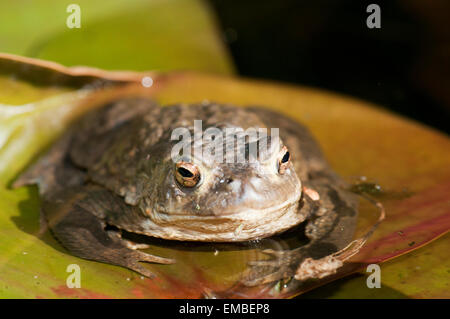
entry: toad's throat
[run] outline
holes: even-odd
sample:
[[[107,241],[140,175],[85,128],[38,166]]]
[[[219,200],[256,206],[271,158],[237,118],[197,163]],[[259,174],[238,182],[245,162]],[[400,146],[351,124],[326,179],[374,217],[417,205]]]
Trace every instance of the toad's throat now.
[[[175,240],[192,241],[200,241],[223,242],[244,241],[268,237],[288,229],[304,221],[305,217],[298,209],[299,201],[299,197],[277,206],[264,209],[247,209],[242,212],[220,216],[194,216],[180,215],[172,216],[164,214],[156,214],[150,219],[146,219],[141,225],[140,230],[136,232],[162,238]]]

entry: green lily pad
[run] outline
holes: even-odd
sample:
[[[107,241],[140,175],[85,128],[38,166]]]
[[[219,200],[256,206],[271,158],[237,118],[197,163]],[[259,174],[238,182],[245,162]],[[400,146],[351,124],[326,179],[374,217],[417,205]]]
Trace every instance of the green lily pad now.
[[[37,99],[34,103],[0,106],[1,121],[0,126],[5,142],[0,149],[0,206],[2,210],[0,217],[0,297],[80,298],[199,298],[208,296],[276,298],[293,296],[360,270],[370,263],[379,263],[397,257],[424,245],[449,231],[450,225],[448,202],[450,167],[450,142],[448,137],[411,121],[399,118],[375,105],[318,90],[188,72],[152,73],[154,84],[151,88],[145,88],[139,83],[144,74],[111,73],[95,70],[74,74],[72,70],[36,62],[32,68],[27,61],[18,63],[16,59],[10,63],[30,67],[30,73],[44,72],[68,79],[66,83],[76,83],[62,88],[49,85],[35,86],[17,79],[18,91]],[[74,119],[87,110],[102,104],[109,99],[136,94],[152,97],[162,103],[197,102],[205,99],[240,105],[262,105],[285,113],[309,126],[318,139],[334,169],[345,178],[360,180],[362,176],[380,186],[379,191],[373,193],[386,207],[387,217],[363,249],[334,276],[311,282],[288,291],[274,287],[258,287],[250,289],[236,285],[248,261],[258,258],[260,246],[244,245],[197,245],[156,240],[150,249],[154,254],[177,259],[175,265],[147,265],[158,277],[152,280],[143,278],[127,269],[80,259],[72,256],[58,244],[48,232],[41,233],[39,226],[39,199],[35,186],[11,190],[8,185],[20,170],[64,129]],[[363,233],[377,218],[377,210],[367,203],[362,205],[357,234]],[[79,265],[82,272],[82,288],[72,290],[66,286],[67,266],[71,264]],[[91,88],[90,84],[100,80],[109,81],[109,85]],[[267,240],[264,247],[279,244],[276,240]],[[42,94],[30,93],[34,90],[44,90]],[[21,78],[26,79],[25,71]]]
[[[107,2],[99,0],[82,0],[75,2],[80,6],[81,18],[80,28],[69,28],[65,22],[71,13],[66,11],[70,2],[47,0],[37,2],[9,1],[0,3],[0,52],[9,53],[53,61],[69,66],[79,65],[92,66],[112,70],[162,70],[185,69],[205,71],[226,74],[230,74],[233,69],[231,60],[218,34],[213,15],[202,0],[112,0]]]
[[[405,291],[411,297],[442,296],[449,281],[441,281],[448,269],[444,266],[431,268],[437,277],[429,285],[407,263],[416,252],[402,256],[447,233],[450,227],[448,201],[450,169],[450,151],[448,137],[416,123],[398,117],[375,105],[322,91],[199,73],[161,71],[187,69],[231,75],[233,67],[217,33],[212,15],[201,0],[176,0],[148,1],[142,0],[78,1],[82,15],[81,29],[70,29],[66,27],[67,3],[45,0],[23,6],[22,0],[0,4],[0,51],[59,62],[67,66],[84,65],[106,69],[149,70],[153,72],[111,72],[83,67],[66,68],[58,64],[0,53],[0,239],[0,297],[51,298],[194,298],[211,296],[280,298],[290,297],[364,269],[367,264],[388,261],[382,275],[392,287],[398,288],[407,280],[413,281]],[[257,245],[196,245],[155,241],[150,250],[159,255],[177,259],[178,263],[170,266],[148,265],[158,276],[155,280],[146,279],[126,269],[80,259],[72,256],[54,240],[48,232],[42,232],[39,226],[39,199],[35,186],[11,190],[8,185],[20,171],[52,142],[75,119],[87,111],[119,97],[136,94],[148,96],[162,103],[197,102],[205,99],[245,106],[259,104],[285,113],[309,126],[318,138],[335,170],[350,181],[358,181],[355,189],[368,191],[386,206],[387,217],[362,251],[334,276],[312,282],[288,291],[279,286],[248,289],[235,285],[247,262],[260,256]],[[363,201],[357,234],[363,233],[377,219],[377,209]],[[69,264],[78,264],[82,272],[82,288],[72,290],[66,286],[67,268]],[[429,250],[436,263],[442,261],[438,256],[446,254],[445,243]],[[140,84],[145,75],[154,79],[150,89]],[[269,240],[259,245],[278,245],[277,240]],[[339,291],[332,293],[338,297],[343,294]],[[392,266],[398,260],[402,266]]]

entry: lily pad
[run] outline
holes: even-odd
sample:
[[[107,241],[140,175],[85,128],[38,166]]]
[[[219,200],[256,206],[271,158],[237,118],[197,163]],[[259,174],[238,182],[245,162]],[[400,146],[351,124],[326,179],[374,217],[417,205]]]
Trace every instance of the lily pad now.
[[[9,53],[57,62],[69,66],[79,65],[96,67],[112,70],[162,70],[185,69],[230,74],[233,70],[233,64],[219,36],[213,16],[203,1],[198,0],[112,0],[107,2],[99,0],[81,0],[76,2],[81,12],[80,28],[68,28],[66,21],[72,12],[66,12],[70,2],[43,0],[38,2],[6,1],[0,3],[0,52]]]
[[[35,72],[47,72],[57,78],[62,77],[74,85],[59,87],[50,81],[40,86],[27,81],[26,71],[16,80],[17,96],[23,94],[26,105],[6,94],[7,99],[14,99],[19,105],[0,105],[2,141],[0,148],[0,206],[2,210],[0,217],[0,297],[138,298],[198,298],[209,296],[277,298],[290,297],[359,270],[367,264],[383,262],[418,248],[446,233],[450,227],[448,200],[450,173],[450,142],[448,137],[414,122],[400,118],[378,106],[351,98],[313,89],[190,72],[151,73],[154,85],[150,88],[143,87],[140,81],[145,74],[133,73],[113,73],[88,69],[82,72],[39,62],[12,60],[9,64],[5,56],[3,64],[9,66],[9,72],[29,68],[29,78],[36,80]],[[137,94],[150,97],[163,104],[181,102],[186,103],[207,100],[240,105],[259,105],[278,110],[306,124],[318,139],[334,169],[341,175],[349,180],[373,182],[381,187],[373,195],[385,205],[388,216],[371,238],[361,253],[357,255],[335,275],[286,290],[271,286],[258,287],[249,289],[236,284],[248,261],[258,258],[260,248],[281,245],[280,239],[269,239],[261,244],[223,245],[216,244],[200,245],[155,240],[150,249],[154,254],[178,259],[175,265],[147,265],[157,276],[156,280],[146,279],[126,269],[80,259],[72,256],[59,245],[48,232],[39,233],[39,200],[35,186],[11,190],[7,186],[19,172],[75,118],[90,109],[117,97]],[[377,219],[377,210],[366,202],[361,208],[358,234],[362,233]],[[72,290],[66,286],[67,266],[71,264],[78,264],[82,272],[82,288]],[[97,86],[91,84],[99,80],[110,84]]]

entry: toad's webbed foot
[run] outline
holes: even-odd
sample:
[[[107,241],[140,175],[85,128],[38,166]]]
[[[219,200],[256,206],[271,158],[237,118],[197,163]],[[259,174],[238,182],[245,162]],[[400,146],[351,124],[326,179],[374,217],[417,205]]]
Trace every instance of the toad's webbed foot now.
[[[139,262],[147,262],[165,264],[169,264],[174,263],[174,260],[156,256],[135,250],[129,248],[126,241],[117,236],[111,236],[105,228],[105,222],[86,209],[78,204],[80,201],[80,193],[73,194],[66,196],[62,195],[58,198],[60,203],[45,203],[43,208],[50,230],[62,245],[74,255],[82,258],[106,263],[121,266],[132,270],[146,277],[154,277],[153,273],[142,265]]]
[[[305,228],[305,234],[310,240],[309,244],[290,250],[264,250],[263,253],[270,255],[272,259],[253,261],[249,263],[249,268],[245,271],[242,282],[248,286],[252,286],[285,280],[295,279],[301,281],[312,278],[322,278],[328,275],[335,273],[338,268],[342,266],[342,261],[337,259],[333,255],[350,242],[353,231],[355,216],[346,216],[345,214],[349,208],[341,203],[340,193],[328,186],[318,185],[321,187],[306,188],[301,209],[308,211],[308,217]]]
[[[261,252],[272,257],[269,259],[252,261],[248,263],[249,267],[244,273],[241,282],[247,286],[253,286],[265,284],[282,280],[288,280],[294,276],[297,268],[304,254],[299,249],[293,250],[278,250],[266,249]]]
[[[293,278],[299,281],[303,281],[309,279],[319,279],[335,273],[343,264],[342,260],[332,254],[316,259],[309,257],[311,246],[306,244],[306,246],[291,250],[273,251],[275,250],[264,250],[263,253],[271,255],[274,258],[266,260],[253,261],[249,263],[249,267],[245,273],[241,282],[247,286],[253,286],[271,283],[281,281],[289,281]]]

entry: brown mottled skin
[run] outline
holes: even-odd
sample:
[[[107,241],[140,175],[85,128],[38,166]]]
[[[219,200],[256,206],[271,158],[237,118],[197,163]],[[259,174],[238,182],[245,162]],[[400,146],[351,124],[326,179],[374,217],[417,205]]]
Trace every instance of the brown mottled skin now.
[[[280,114],[258,107],[236,108],[229,105],[211,104],[159,106],[150,100],[139,98],[128,98],[110,104],[85,116],[76,124],[40,159],[16,181],[15,186],[37,183],[43,200],[42,212],[53,234],[72,254],[80,257],[125,267],[147,276],[153,274],[139,262],[173,263],[173,260],[147,254],[138,250],[117,234],[105,229],[108,224],[121,230],[165,239],[214,242],[243,241],[271,236],[306,221],[305,233],[310,240],[308,244],[293,250],[278,252],[274,261],[254,261],[246,280],[246,284],[253,285],[291,277],[299,265],[306,257],[319,258],[329,255],[341,249],[351,241],[357,216],[357,200],[354,195],[344,190],[345,184],[328,166],[317,144],[304,126]],[[291,156],[290,165],[282,175],[276,170],[280,149],[276,149],[264,162],[239,164],[219,163],[209,160],[190,159],[198,168],[201,175],[200,183],[194,187],[183,187],[174,177],[175,164],[170,157],[170,152],[176,141],[171,141],[171,132],[178,127],[192,128],[194,120],[203,120],[203,129],[210,127],[251,127],[280,128],[281,146],[286,146]],[[307,188],[317,191],[321,199],[315,201],[305,192]]]

